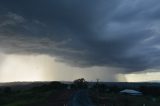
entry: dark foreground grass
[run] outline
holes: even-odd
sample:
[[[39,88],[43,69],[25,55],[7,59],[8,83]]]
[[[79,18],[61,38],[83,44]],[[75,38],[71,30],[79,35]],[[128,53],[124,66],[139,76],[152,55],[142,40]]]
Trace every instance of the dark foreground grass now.
[[[66,85],[59,82],[52,82],[48,84],[44,84],[40,86],[33,87],[29,89],[25,89],[13,90],[12,87],[6,87],[0,90],[0,106],[38,106],[36,105],[41,106],[47,106],[44,104],[47,104],[50,96],[53,95],[59,95],[65,88],[66,90]]]
[[[39,103],[39,104],[47,102],[47,99],[49,96],[50,95],[55,92],[56,92],[56,90],[42,91],[26,90],[24,91],[17,91],[9,93],[1,93],[0,96],[0,106],[28,106],[34,103]]]
[[[155,96],[155,97],[147,95],[137,96],[126,95],[122,95],[118,93],[108,93],[104,92],[102,93],[98,93],[94,91],[92,91],[90,92],[92,100],[96,105],[97,106],[160,106],[160,96]]]

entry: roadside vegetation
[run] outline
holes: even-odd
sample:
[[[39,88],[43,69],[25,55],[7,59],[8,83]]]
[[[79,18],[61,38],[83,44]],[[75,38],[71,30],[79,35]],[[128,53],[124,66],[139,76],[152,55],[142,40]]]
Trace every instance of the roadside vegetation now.
[[[160,88],[156,87],[149,87],[145,86],[137,88],[136,90],[140,91],[144,94],[142,95],[134,95],[124,94],[120,94],[120,91],[126,89],[128,89],[124,87],[115,86],[109,87],[111,86],[105,86],[107,85],[103,84],[96,83],[90,90],[90,96],[92,100],[96,106],[160,106]],[[129,88],[129,89],[133,89],[131,88]]]
[[[0,106],[33,106],[35,104],[40,104],[44,106],[43,104],[47,104],[48,101],[50,96],[53,95],[58,95],[58,93],[64,89],[68,88],[66,84],[63,84],[59,82],[52,82],[48,84],[44,84],[40,86],[34,87],[30,89],[24,90],[23,89],[19,90],[12,90],[12,88],[10,87],[1,88],[0,93]]]

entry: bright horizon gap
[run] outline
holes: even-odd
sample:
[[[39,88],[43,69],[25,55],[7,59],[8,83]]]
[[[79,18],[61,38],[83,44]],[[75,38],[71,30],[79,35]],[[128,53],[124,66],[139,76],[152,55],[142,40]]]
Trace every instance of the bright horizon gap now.
[[[90,67],[84,68],[74,67],[67,65],[67,64],[55,61],[55,58],[48,55],[43,54],[31,55],[10,54],[6,55],[5,54],[1,54],[1,56],[5,57],[2,62],[1,60],[0,69],[0,82],[4,82],[23,81],[67,81],[72,81],[79,78],[84,78],[89,81],[95,81],[97,78],[101,80],[102,81],[114,81],[112,82],[118,81],[116,77],[116,72],[111,72],[106,70],[112,70],[114,71],[115,69],[103,67]]]
[[[59,62],[55,61],[55,58],[48,55],[43,54],[35,55],[22,55],[12,54],[4,55],[6,54],[1,54],[1,56],[5,57],[3,61],[1,61],[0,68],[0,82],[10,82],[29,81],[33,82],[36,81],[72,81],[79,78],[84,78],[88,81],[96,81],[96,79],[100,79],[100,81],[109,82],[140,82],[153,81],[152,79],[153,76],[158,76],[153,78],[155,79],[153,80],[159,80],[158,74],[159,76],[160,74],[158,72],[154,74],[154,72],[146,74],[147,73],[127,74],[117,74],[117,72],[115,72],[110,73],[112,69],[114,71],[114,69],[110,68],[101,67],[81,68],[69,66],[64,63]],[[71,75],[72,77],[72,78],[70,77]],[[109,70],[108,72],[106,71]],[[64,74],[65,72],[65,76]]]

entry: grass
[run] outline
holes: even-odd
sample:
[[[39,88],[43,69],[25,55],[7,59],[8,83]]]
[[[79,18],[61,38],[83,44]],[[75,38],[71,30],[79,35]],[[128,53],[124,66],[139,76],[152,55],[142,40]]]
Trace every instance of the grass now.
[[[0,100],[0,106],[26,106],[30,104],[39,103],[40,105],[41,101],[43,103],[47,102],[48,97],[53,93],[57,91],[52,90],[48,90],[44,91],[38,90],[40,91],[29,89],[31,90],[17,91],[19,92],[14,91],[16,92],[7,93],[9,94],[5,93],[1,93],[0,96],[1,97]]]
[[[49,101],[49,97],[50,98],[54,95],[59,95],[63,89],[66,89],[66,85],[62,83],[58,82],[54,81],[56,82],[47,83],[49,84],[44,84],[32,87],[32,88],[27,89],[21,88],[23,89],[14,90],[13,88],[9,87],[5,87],[1,88],[0,93],[0,106],[38,106],[36,105],[40,106],[41,105],[46,106],[45,103],[46,105]]]
[[[93,91],[90,92],[91,96],[91,97],[94,103],[98,106],[160,106],[160,96],[158,97],[146,96],[148,95],[139,96],[123,95],[116,93],[102,92],[104,93],[96,93]],[[154,102],[153,100],[154,97]]]
[[[49,96],[50,92],[48,92],[37,94],[26,92],[19,94],[11,95],[8,97],[3,97],[4,99],[3,98],[3,103],[0,105],[3,106],[1,105],[6,106],[24,106],[35,103],[41,103],[42,102],[43,103],[47,101],[47,97]]]

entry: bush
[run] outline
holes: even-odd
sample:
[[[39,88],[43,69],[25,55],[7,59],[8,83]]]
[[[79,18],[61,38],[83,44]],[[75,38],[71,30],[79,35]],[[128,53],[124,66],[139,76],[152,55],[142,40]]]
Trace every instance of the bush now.
[[[142,94],[150,95],[159,96],[160,94],[160,87],[154,86],[142,86],[138,89],[142,92],[144,93]]]
[[[54,81],[50,83],[49,86],[54,89],[66,89],[67,88],[67,84],[63,84],[63,83],[56,81]]]
[[[3,90],[3,92],[8,94],[12,92],[12,91],[11,87],[5,87]]]
[[[83,89],[88,88],[88,84],[85,80],[84,78],[82,78],[74,80],[72,87],[78,88],[79,89]]]

